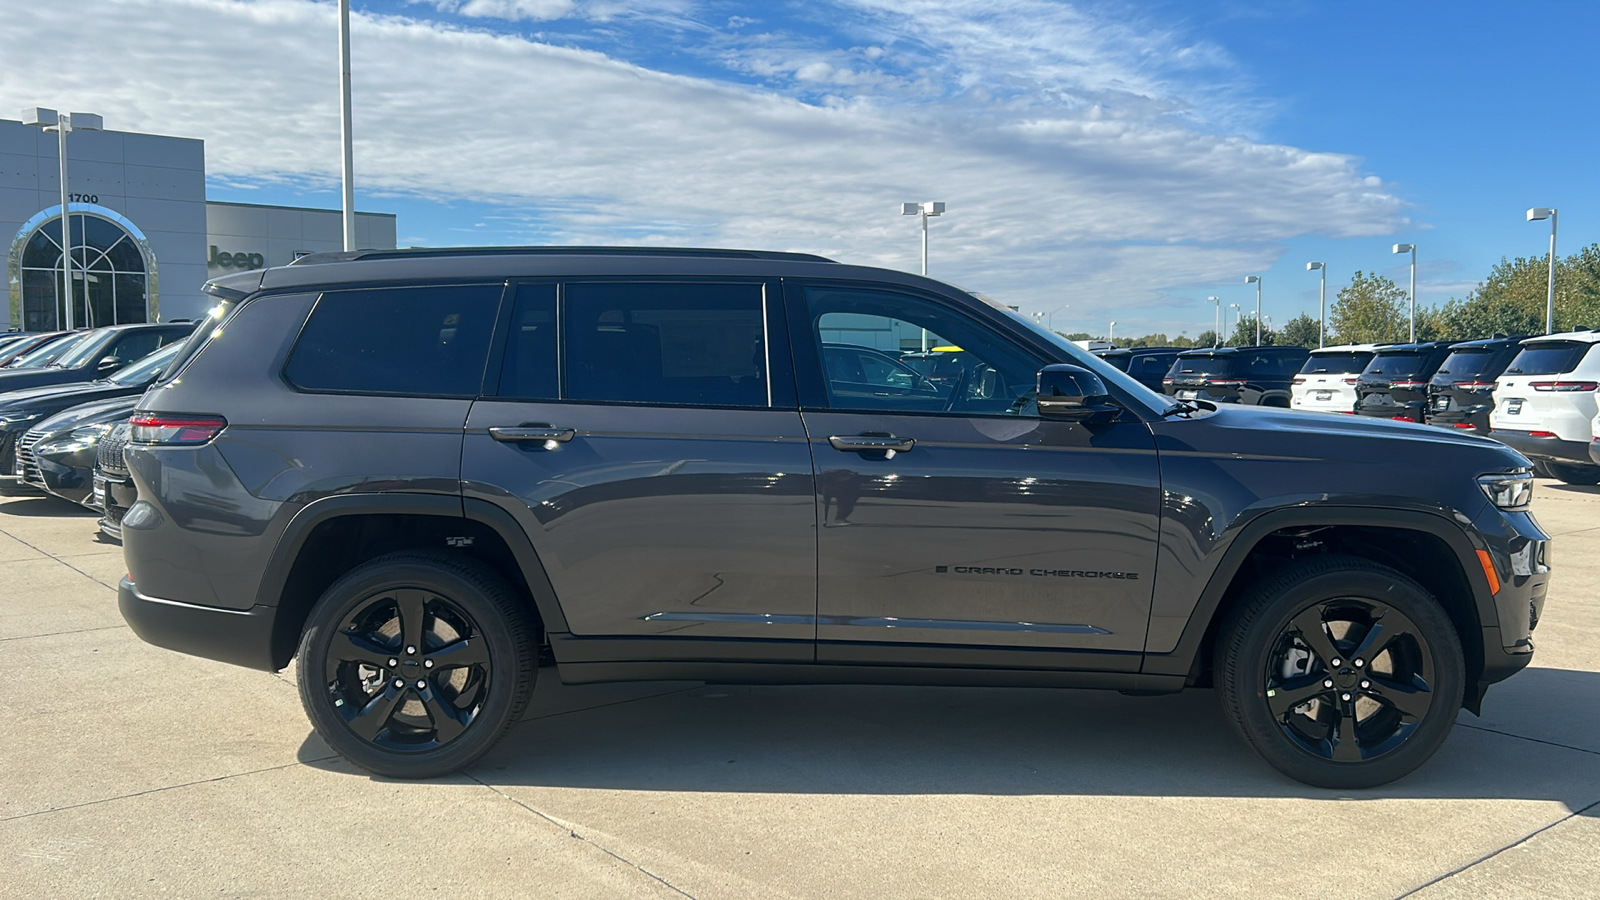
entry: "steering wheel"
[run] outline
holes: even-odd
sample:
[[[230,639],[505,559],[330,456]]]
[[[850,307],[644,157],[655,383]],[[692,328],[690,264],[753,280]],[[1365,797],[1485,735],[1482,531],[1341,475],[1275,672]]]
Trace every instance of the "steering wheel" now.
[[[979,364],[975,363],[972,367],[960,366],[960,373],[954,383],[950,395],[947,400],[943,411],[952,412],[969,381],[972,370]]]

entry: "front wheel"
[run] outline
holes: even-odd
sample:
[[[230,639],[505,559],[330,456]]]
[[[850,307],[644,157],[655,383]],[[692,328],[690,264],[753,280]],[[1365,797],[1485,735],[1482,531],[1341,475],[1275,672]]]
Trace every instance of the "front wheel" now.
[[[491,570],[472,560],[439,553],[398,553],[374,559],[351,570],[328,588],[312,610],[300,644],[299,690],[304,708],[318,735],[347,760],[375,774],[405,778],[437,777],[458,770],[487,752],[520,716],[531,695],[535,676],[535,625],[512,589]]]
[[[1429,759],[1448,736],[1465,691],[1465,665],[1459,637],[1448,615],[1426,590],[1400,572],[1361,558],[1329,555],[1295,561],[1255,586],[1223,628],[1215,652],[1217,680],[1227,718],[1250,745],[1271,765],[1303,783],[1333,789],[1370,788],[1405,776]]]

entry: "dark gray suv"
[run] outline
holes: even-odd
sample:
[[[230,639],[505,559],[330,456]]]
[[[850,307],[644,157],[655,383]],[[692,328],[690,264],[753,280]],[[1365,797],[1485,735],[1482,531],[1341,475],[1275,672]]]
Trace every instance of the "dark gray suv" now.
[[[1417,425],[1167,399],[1008,309],[929,279],[783,252],[538,248],[320,254],[207,285],[220,304],[135,412],[124,460],[139,497],[121,520],[128,570],[119,606],[136,633],[161,646],[263,670],[279,670],[298,654],[301,697],[316,731],[348,759],[378,774],[419,777],[451,772],[485,753],[521,714],[541,665],[566,683],[656,679],[1095,687],[1151,694],[1215,685],[1238,732],[1273,766],[1308,783],[1345,788],[1383,783],[1415,769],[1444,741],[1461,706],[1476,711],[1488,687],[1527,665],[1548,582],[1547,537],[1529,513],[1529,460],[1498,443]],[[825,363],[843,345],[894,356],[932,341],[953,350],[951,372],[917,382],[854,377]]]

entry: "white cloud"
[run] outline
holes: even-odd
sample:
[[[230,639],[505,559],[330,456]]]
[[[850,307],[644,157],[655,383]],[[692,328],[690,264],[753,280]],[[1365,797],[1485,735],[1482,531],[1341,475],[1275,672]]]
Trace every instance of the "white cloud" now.
[[[1124,28],[1060,17],[1045,24],[1060,31],[1025,41],[972,0],[954,4],[911,2],[900,24],[962,58],[961,76],[997,99],[915,102],[839,92],[869,56],[851,53],[851,64],[814,58],[832,93],[821,103],[733,84],[656,72],[597,53],[399,16],[353,16],[357,190],[499,205],[501,232],[538,242],[724,245],[820,252],[847,261],[916,268],[916,220],[897,216],[900,201],[944,199],[950,212],[932,225],[932,274],[1034,310],[1072,304],[1058,327],[1116,316],[1120,329],[1177,316],[1168,290],[1228,280],[1272,262],[1283,240],[1306,233],[1342,236],[1384,234],[1397,223],[1401,205],[1348,157],[1218,135],[1171,111],[1197,109],[1166,64],[1155,71],[1128,58],[1174,43],[1160,34],[1134,46]],[[0,102],[98,110],[112,128],[202,137],[212,177],[327,185],[338,177],[337,47],[333,5],[299,0],[63,0],[14,7],[7,15],[7,63],[0,71]],[[60,40],[94,48],[94,65],[59,66]],[[1013,68],[1037,89],[1002,80],[997,73]],[[888,0],[851,0],[875,16]],[[427,233],[427,223],[404,221],[405,234]],[[1195,56],[1216,57],[1221,51],[1192,47]],[[521,2],[530,11],[561,3]],[[1077,50],[1052,58],[1051,46]],[[1198,331],[1208,309],[1195,308]]]

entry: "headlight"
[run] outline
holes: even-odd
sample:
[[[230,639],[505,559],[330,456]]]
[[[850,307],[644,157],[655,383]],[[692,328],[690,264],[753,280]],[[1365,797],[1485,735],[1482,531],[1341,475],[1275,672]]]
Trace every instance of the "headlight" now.
[[[81,442],[90,442],[97,441],[115,426],[111,423],[102,423],[82,426],[72,429],[70,433],[70,439]]]
[[[17,414],[19,415],[0,416],[0,430],[17,430],[38,420],[42,417],[37,414],[30,415],[24,414]]]
[[[1530,503],[1533,489],[1532,472],[1527,469],[1520,469],[1512,472],[1478,476],[1478,483],[1492,504],[1503,510],[1514,510],[1527,509]]]

